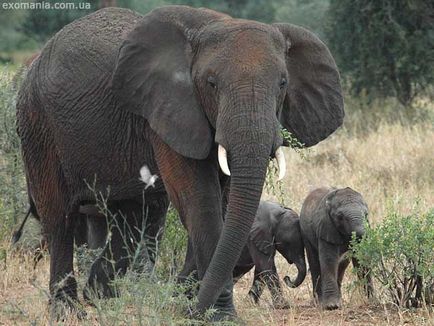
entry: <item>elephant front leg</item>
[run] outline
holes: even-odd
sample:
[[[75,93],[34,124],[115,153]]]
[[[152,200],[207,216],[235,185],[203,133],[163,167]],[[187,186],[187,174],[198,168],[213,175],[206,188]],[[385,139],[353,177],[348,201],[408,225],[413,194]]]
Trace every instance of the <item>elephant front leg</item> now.
[[[248,294],[249,296],[255,304],[259,303],[260,296],[262,295],[264,287],[265,287],[265,283],[262,277],[262,272],[258,271],[257,267],[256,269],[255,267],[254,274],[254,279],[250,290]]]
[[[197,284],[198,278],[196,264],[195,256],[193,250],[193,246],[192,241],[188,238],[188,244],[187,248],[186,255],[183,267],[181,271],[177,277],[177,283],[181,284],[185,286],[185,293],[187,297],[191,299],[195,295],[197,294]]]
[[[156,137],[153,144],[157,162],[160,173],[171,202],[177,210],[184,226],[187,228],[197,270],[198,279],[202,280],[210,263],[217,245],[223,225],[222,212],[222,198],[218,170],[216,151],[211,152],[209,159],[201,160],[196,160],[183,157],[171,149]],[[218,310],[215,319],[220,319],[222,315],[231,315],[235,313],[232,294],[232,277],[230,276],[213,307]]]
[[[257,251],[253,246],[250,246],[250,250],[255,264],[255,275],[253,284],[251,289],[249,292],[249,296],[253,299],[255,303],[258,303],[260,297],[263,291],[264,284],[265,286],[266,284],[271,294],[274,309],[285,309],[289,308],[289,303],[284,299],[281,286],[274,261],[274,255],[270,257],[266,256]]]
[[[328,310],[332,310],[337,309],[341,307],[341,293],[338,281],[339,252],[339,248],[336,246],[328,243],[324,241],[320,241],[319,246],[319,255],[321,274],[321,295],[319,299],[321,307]]]
[[[268,288],[272,296],[273,308],[278,309],[286,309],[290,308],[290,306],[288,302],[284,299],[282,290],[279,278],[275,264],[273,261],[272,269],[265,274],[265,280]]]

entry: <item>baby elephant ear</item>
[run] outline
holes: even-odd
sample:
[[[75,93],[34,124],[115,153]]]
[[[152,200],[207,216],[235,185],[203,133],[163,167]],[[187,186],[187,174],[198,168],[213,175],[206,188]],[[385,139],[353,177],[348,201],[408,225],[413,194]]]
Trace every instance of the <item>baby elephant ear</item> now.
[[[148,121],[151,128],[161,137],[163,141],[176,151],[184,156],[202,160],[208,156],[212,143],[212,136],[208,121],[196,98],[190,72],[192,57],[192,51],[187,33],[191,33],[195,27],[201,24],[201,19],[210,17],[199,13],[197,9],[180,6],[172,6],[154,10],[145,16],[141,22],[128,34],[119,50],[117,63],[112,78],[112,89],[116,97],[118,106],[123,109],[143,117]]]
[[[338,231],[335,227],[331,220],[329,216],[324,216],[319,222],[319,237],[327,242],[338,245],[344,244],[344,240]]]
[[[334,192],[329,193],[325,199],[322,203],[323,206],[321,210],[320,217],[318,225],[318,236],[325,241],[337,245],[341,245],[345,243],[343,238],[335,226],[330,215],[330,210],[333,209],[330,201],[331,201],[335,194],[335,190]]]
[[[267,256],[271,256],[274,251],[274,244],[272,232],[270,226],[264,224],[264,223],[255,220],[252,226],[249,236],[249,241],[258,251]]]
[[[280,30],[287,42],[286,63],[289,77],[288,88],[280,118],[280,123],[307,147],[314,145],[326,138],[342,124],[344,116],[344,107],[339,75],[334,59],[325,44],[311,32],[301,27],[290,24],[273,24]]]

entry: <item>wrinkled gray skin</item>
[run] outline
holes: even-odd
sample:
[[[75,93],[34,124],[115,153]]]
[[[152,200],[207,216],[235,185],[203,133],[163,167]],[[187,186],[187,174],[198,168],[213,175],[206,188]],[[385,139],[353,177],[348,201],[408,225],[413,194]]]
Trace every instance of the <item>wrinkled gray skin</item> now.
[[[353,232],[357,238],[361,238],[365,232],[365,224],[367,220],[368,208],[361,194],[349,188],[340,189],[324,187],[313,190],[304,201],[300,215],[300,224],[312,278],[314,292],[314,296],[319,302],[322,308],[330,310],[341,308],[341,286],[345,271],[349,263],[349,259],[344,256],[348,250]],[[365,289],[369,297],[372,295],[372,282],[368,272],[360,270],[359,277],[366,278]],[[353,259],[353,266],[359,267],[357,260]]]
[[[281,125],[308,147],[326,138],[342,124],[344,115],[342,95],[337,67],[327,47],[311,32],[290,24],[268,24],[234,18],[214,11],[180,6],[168,6],[156,9],[144,16],[121,8],[102,9],[67,25],[50,40],[30,66],[17,98],[17,128],[21,143],[30,196],[33,200],[49,243],[50,253],[50,290],[53,306],[77,300],[77,287],[73,271],[73,228],[80,205],[93,204],[95,197],[88,184],[121,211],[123,216],[117,223],[122,226],[134,226],[127,238],[135,239],[128,245],[134,249],[139,243],[135,230],[143,230],[141,217],[145,203],[155,203],[157,217],[165,210],[168,197],[178,211],[192,241],[200,284],[196,312],[201,313],[212,306],[216,309],[215,320],[236,314],[232,297],[232,271],[246,242],[260,200],[269,159],[282,144]],[[88,283],[89,290],[110,294],[110,281],[116,273],[122,273],[130,262],[124,259],[126,248],[117,248],[115,240],[122,235],[113,234],[101,257],[92,267]],[[231,174],[229,199],[224,226],[221,206],[222,194],[217,156],[217,143],[226,149]],[[144,165],[159,177],[153,187],[147,187],[139,178],[139,171]],[[108,265],[109,260],[117,262],[115,269]]]
[[[274,308],[278,309],[289,308],[289,304],[283,297],[281,287],[274,260],[277,251],[284,257],[289,264],[295,264],[298,271],[297,278],[293,281],[288,276],[284,276],[284,280],[287,285],[292,288],[298,287],[303,281],[306,275],[306,267],[303,242],[302,240],[298,214],[291,209],[284,207],[276,203],[261,201],[246,245],[243,250],[240,258],[234,269],[233,274],[234,282],[238,281],[247,272],[254,267],[254,277],[253,284],[248,294],[256,304],[257,304],[266,284],[271,293]]]
[[[263,291],[265,285],[269,288],[273,302],[273,307],[277,309],[289,308],[289,304],[283,297],[281,287],[274,260],[277,251],[284,257],[289,264],[295,264],[298,271],[296,278],[293,282],[287,275],[284,280],[287,285],[292,288],[298,287],[303,281],[306,275],[306,267],[303,242],[302,240],[298,215],[292,209],[284,207],[277,203],[266,201],[261,201],[258,208],[247,242],[233,271],[233,279],[235,283],[255,266],[254,279],[249,295],[254,302],[258,303]],[[190,242],[187,251],[186,260],[183,269],[178,276],[178,281],[181,283],[196,277],[196,268],[191,253],[192,247]]]

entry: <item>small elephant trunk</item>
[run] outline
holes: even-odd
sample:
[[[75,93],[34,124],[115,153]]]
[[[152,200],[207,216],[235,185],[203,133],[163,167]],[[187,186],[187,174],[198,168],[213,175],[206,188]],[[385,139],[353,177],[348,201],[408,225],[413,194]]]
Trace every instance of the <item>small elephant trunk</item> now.
[[[295,262],[298,272],[296,279],[293,282],[288,275],[284,277],[284,281],[287,286],[291,288],[295,288],[301,285],[304,280],[306,276],[306,264],[304,259],[301,259],[297,262]]]

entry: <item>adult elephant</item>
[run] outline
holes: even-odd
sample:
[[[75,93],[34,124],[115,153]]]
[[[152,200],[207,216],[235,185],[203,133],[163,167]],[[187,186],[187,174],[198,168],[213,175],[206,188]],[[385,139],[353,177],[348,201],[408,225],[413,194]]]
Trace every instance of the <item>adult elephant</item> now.
[[[103,9],[67,25],[50,40],[30,68],[20,91],[17,104],[17,119],[29,189],[49,239],[51,257],[50,278],[50,291],[55,301],[67,301],[68,297],[77,298],[72,262],[73,258],[72,234],[73,216],[81,204],[94,202],[94,195],[85,181],[92,183],[96,191],[107,195],[133,216],[128,202],[168,197],[178,211],[192,241],[201,286],[196,309],[200,313],[214,305],[216,319],[235,313],[232,296],[232,271],[246,242],[258,205],[270,156],[277,156],[283,168],[281,124],[308,147],[324,139],[341,125],[344,114],[338,71],[329,50],[318,38],[305,29],[289,24],[268,25],[252,21],[236,19],[214,11],[180,6],[167,6],[155,10],[144,16],[128,10],[115,8]],[[218,161],[224,173],[231,174],[229,199],[224,226],[222,216]],[[151,187],[138,180],[140,169],[145,165],[151,174],[160,176]],[[98,277],[104,267],[100,259],[92,268],[89,285],[109,282]],[[114,260],[120,258],[123,252],[116,250]]]

